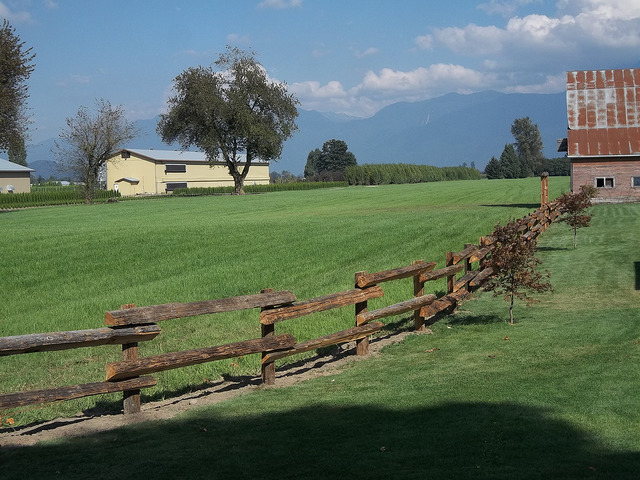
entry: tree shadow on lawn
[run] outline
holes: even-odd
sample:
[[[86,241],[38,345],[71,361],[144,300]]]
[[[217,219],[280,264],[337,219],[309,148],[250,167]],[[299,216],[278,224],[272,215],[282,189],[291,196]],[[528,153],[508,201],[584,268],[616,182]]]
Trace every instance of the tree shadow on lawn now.
[[[570,250],[569,248],[565,247],[559,247],[537,246],[536,249],[538,251],[566,251]]]
[[[449,317],[449,325],[487,325],[497,323],[506,323],[504,318],[494,314],[484,315],[470,315],[465,312],[459,312]]]
[[[483,204],[479,206],[486,207],[492,207],[513,208],[525,208],[537,210],[539,207],[540,209],[540,203],[514,203],[510,204]]]
[[[360,405],[352,396],[334,397],[343,405],[315,404],[280,412],[251,415],[237,412],[220,417],[215,408],[197,410],[197,414],[169,421],[143,423],[81,438],[66,439],[53,443],[0,451],[4,480],[58,476],[62,478],[251,478],[271,479],[332,478],[417,478],[452,479],[469,478],[492,479],[534,479],[637,478],[640,465],[638,452],[614,452],[588,434],[563,421],[552,419],[549,411],[508,403],[450,403],[428,408],[399,409]]]

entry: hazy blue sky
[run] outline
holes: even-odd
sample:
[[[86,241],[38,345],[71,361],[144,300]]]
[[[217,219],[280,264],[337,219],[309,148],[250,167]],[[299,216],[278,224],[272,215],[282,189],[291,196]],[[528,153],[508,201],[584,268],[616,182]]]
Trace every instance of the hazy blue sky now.
[[[190,66],[211,65],[227,44],[254,50],[272,78],[286,82],[299,98],[302,108],[369,116],[390,102],[423,100],[451,92],[467,93],[491,89],[501,92],[563,92],[566,70],[639,67],[640,61],[640,0],[484,0],[203,0],[197,1],[135,0],[0,0],[0,18],[8,18],[25,44],[36,52],[36,68],[29,81],[32,141],[58,136],[66,118],[74,115],[80,106],[92,106],[95,99],[103,98],[126,109],[129,120],[148,119],[164,111],[174,77]]]

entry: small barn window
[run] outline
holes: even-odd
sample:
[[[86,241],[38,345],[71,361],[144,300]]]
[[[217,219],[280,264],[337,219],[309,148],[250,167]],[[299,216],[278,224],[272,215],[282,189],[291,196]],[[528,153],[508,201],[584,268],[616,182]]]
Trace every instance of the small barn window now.
[[[615,186],[614,178],[612,177],[596,177],[595,182],[595,186],[598,188],[614,188]]]
[[[176,189],[183,188],[187,188],[187,182],[174,182],[172,183],[167,183],[166,186],[166,192],[174,191]]]
[[[166,164],[165,167],[165,174],[168,173],[186,173],[186,164]]]
[[[633,177],[632,178],[632,187],[640,187],[640,176],[635,176]]]

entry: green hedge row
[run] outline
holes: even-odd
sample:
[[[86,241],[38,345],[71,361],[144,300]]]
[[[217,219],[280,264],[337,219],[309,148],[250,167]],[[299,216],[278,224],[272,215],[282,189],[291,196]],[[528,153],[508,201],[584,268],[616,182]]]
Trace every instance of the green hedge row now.
[[[308,190],[325,188],[344,187],[348,186],[348,182],[287,182],[285,183],[278,183],[263,185],[245,185],[244,188],[245,193],[261,193],[296,190]],[[234,192],[234,187],[229,186],[223,187],[203,187],[181,188],[173,191],[173,196],[202,196],[211,195],[230,194]]]
[[[465,167],[438,167],[426,165],[415,165],[398,163],[400,164],[366,164],[347,167],[344,172],[345,178],[350,185],[370,185],[393,184],[418,183],[453,180],[466,180],[481,179],[481,174],[477,169]]]
[[[80,188],[68,188],[49,191],[37,191],[29,193],[24,193],[0,194],[0,209],[21,208],[28,207],[57,205],[78,204],[85,203],[84,194]],[[106,191],[100,190],[95,192],[94,197],[94,202],[103,202],[112,197],[120,197],[119,193],[112,190]]]

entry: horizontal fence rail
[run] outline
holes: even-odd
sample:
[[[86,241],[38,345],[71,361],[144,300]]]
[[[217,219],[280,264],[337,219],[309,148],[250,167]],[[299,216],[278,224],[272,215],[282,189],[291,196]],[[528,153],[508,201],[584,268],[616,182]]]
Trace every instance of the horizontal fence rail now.
[[[370,337],[384,328],[383,318],[413,312],[415,330],[422,330],[427,322],[435,321],[438,314],[450,312],[493,274],[491,268],[484,265],[494,246],[494,239],[490,236],[480,237],[477,245],[468,243],[460,252],[447,252],[445,266],[435,270],[437,262],[418,260],[411,265],[373,273],[355,272],[353,289],[299,301],[292,292],[266,289],[257,294],[194,302],[137,307],[133,303],[105,313],[105,327],[87,330],[33,334],[0,338],[0,356],[122,344],[122,360],[106,364],[106,381],[5,394],[0,395],[0,408],[12,408],[32,404],[60,401],[107,393],[123,392],[123,409],[125,414],[140,412],[140,389],[156,386],[156,379],[147,374],[208,362],[252,354],[261,354],[262,382],[268,385],[275,383],[275,360],[332,345],[356,341],[356,354],[367,355]],[[258,319],[262,337],[217,346],[139,357],[138,342],[151,341],[162,332],[157,322],[196,316],[260,308]],[[279,322],[301,318],[316,313],[350,306],[355,309],[353,327],[299,343],[291,334],[275,335],[275,325]],[[534,240],[561,214],[553,201],[518,221],[523,237]],[[367,301],[383,297],[385,293],[379,284],[413,277],[413,298],[369,311]],[[440,297],[424,293],[425,283],[447,278],[447,292]]]

